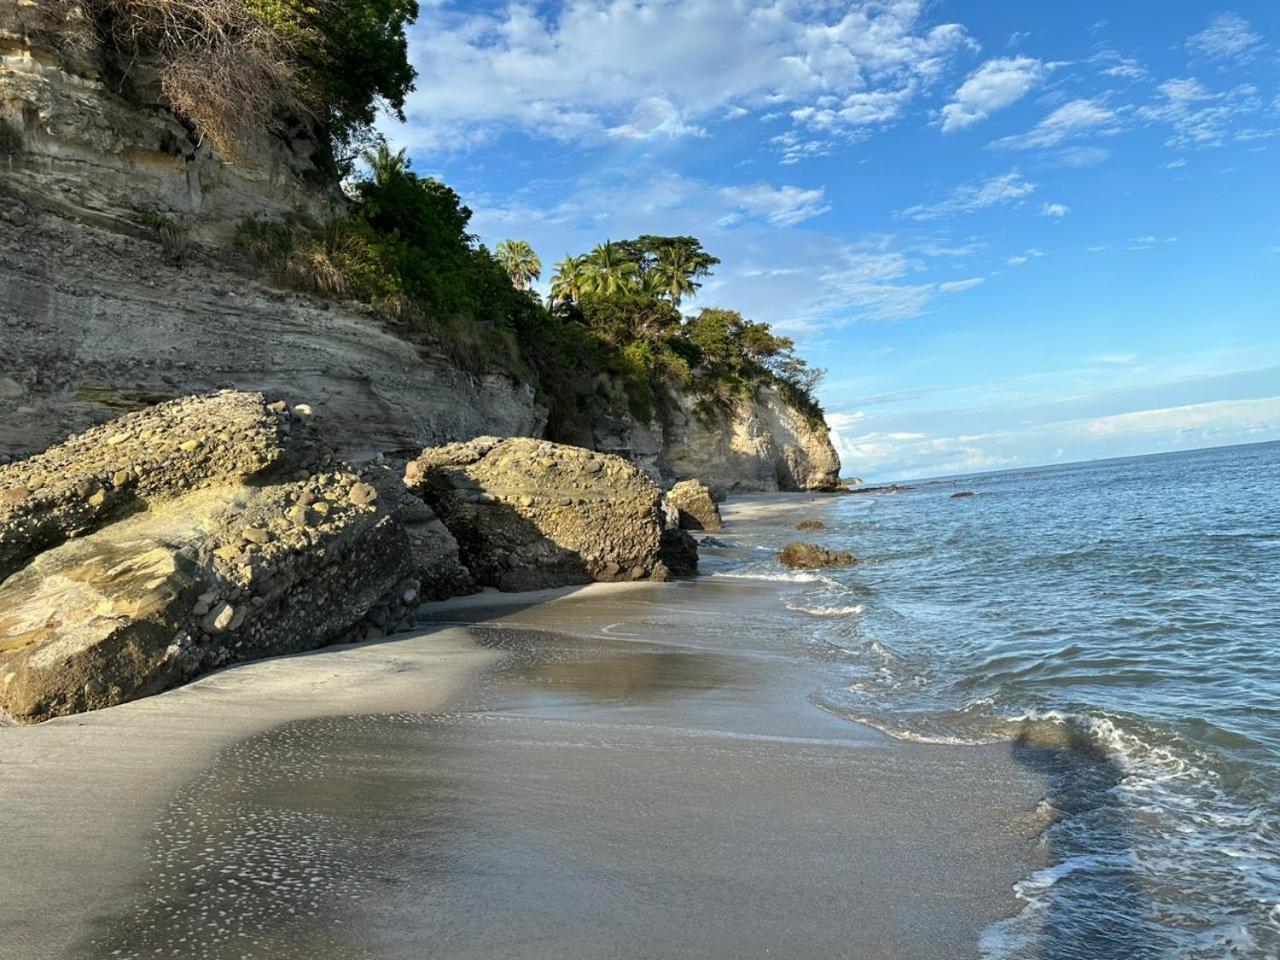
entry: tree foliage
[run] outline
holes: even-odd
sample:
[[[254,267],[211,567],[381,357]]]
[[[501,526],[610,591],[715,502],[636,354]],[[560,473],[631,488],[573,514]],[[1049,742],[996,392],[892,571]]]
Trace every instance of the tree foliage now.
[[[205,137],[231,155],[239,151],[248,133],[280,122],[310,126],[331,150],[342,151],[347,145],[364,140],[381,106],[400,116],[415,75],[407,59],[406,27],[418,17],[417,0],[82,0],[81,4],[106,48],[120,53],[116,63],[125,85],[134,66],[140,59],[157,67],[165,99]],[[70,12],[81,0],[57,0]]]

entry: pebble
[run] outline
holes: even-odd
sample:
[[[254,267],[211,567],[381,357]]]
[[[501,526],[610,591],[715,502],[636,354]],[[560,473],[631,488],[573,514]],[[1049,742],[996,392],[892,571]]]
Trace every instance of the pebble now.
[[[272,534],[267,530],[260,528],[250,527],[243,530],[243,538],[252,543],[260,545],[270,543],[273,538]]]
[[[378,493],[376,488],[369,484],[365,483],[357,483],[353,485],[348,493],[348,500],[352,503],[358,505],[367,505],[372,503],[378,499]]]

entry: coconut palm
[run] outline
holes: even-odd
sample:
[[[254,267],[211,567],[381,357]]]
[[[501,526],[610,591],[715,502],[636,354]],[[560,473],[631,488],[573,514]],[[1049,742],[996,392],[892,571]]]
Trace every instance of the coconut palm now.
[[[678,307],[684,297],[695,294],[699,286],[693,278],[705,270],[685,247],[667,247],[660,251],[656,260],[649,272],[655,279],[658,287],[674,306]]]
[[[596,247],[585,259],[584,292],[606,296],[610,296],[631,288],[636,281],[638,269],[635,263],[627,258],[619,245],[608,241]]]
[[[410,169],[405,148],[393,154],[385,142],[378,144],[375,150],[367,151],[363,154],[363,158],[370,169],[374,182],[381,187],[385,187],[392,181],[405,174]]]
[[[541,276],[542,266],[540,259],[527,241],[519,240],[503,240],[496,248],[496,258],[507,273],[515,287],[522,291],[526,289]]]
[[[584,284],[586,274],[583,257],[576,257],[567,254],[565,258],[557,264],[551,282],[551,299],[553,303],[577,301],[585,291]]]

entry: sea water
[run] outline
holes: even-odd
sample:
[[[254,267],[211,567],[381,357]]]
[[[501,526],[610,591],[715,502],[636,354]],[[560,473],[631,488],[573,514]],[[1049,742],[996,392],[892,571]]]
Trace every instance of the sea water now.
[[[906,740],[964,745],[1002,740],[1049,777],[1038,843],[1044,865],[1016,887],[1023,911],[986,931],[981,950],[991,958],[1274,958],[1280,949],[1280,444],[1271,443],[918,482],[906,489],[825,499],[732,528],[711,542],[731,547],[703,567],[715,576],[793,582],[782,603],[807,625],[808,643],[838,666],[831,687],[814,692],[815,705]],[[772,556],[791,538],[854,552],[859,561],[846,569],[788,573]],[[826,530],[797,534],[800,519],[821,519]]]

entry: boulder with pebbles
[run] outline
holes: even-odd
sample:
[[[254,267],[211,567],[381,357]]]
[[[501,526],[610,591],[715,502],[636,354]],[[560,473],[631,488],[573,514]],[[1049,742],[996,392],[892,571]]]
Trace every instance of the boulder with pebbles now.
[[[803,569],[842,567],[851,565],[856,560],[851,553],[843,551],[835,551],[810,543],[795,541],[786,545],[777,557],[787,567]]]
[[[660,490],[646,474],[624,458],[539,440],[485,437],[426,450],[405,467],[405,485],[424,499],[457,540],[462,561],[481,584],[516,591],[601,581],[665,579],[671,574],[661,555],[663,527]]]
[[[163,414],[167,429],[180,434],[187,414],[192,430],[207,425],[208,408],[253,412],[251,425],[176,457],[174,482],[161,479],[167,468],[155,461],[138,474],[148,495],[119,513],[79,514],[68,506],[62,515],[72,520],[50,546],[28,537],[30,559],[0,582],[0,711],[23,723],[100,708],[163,690],[223,664],[380,634],[407,625],[423,593],[408,527],[370,479],[324,459],[322,446],[298,442],[283,410],[270,410],[258,396],[227,395],[169,408]],[[49,463],[75,468],[70,451],[80,451],[86,461],[105,454],[77,437],[41,456],[41,465],[14,464],[22,477],[48,476]],[[99,442],[153,420],[138,416],[108,425]],[[46,501],[56,513],[67,500],[50,495]],[[247,442],[239,458],[227,451],[239,439]],[[300,468],[281,477],[280,469],[291,462]]]
[[[283,403],[270,404],[259,394],[229,392],[207,396],[184,398],[134,413],[78,435],[31,458],[0,467],[0,583],[38,553],[74,537],[82,536],[154,504],[214,486],[255,482],[317,462],[322,452]]]
[[[685,529],[716,531],[723,529],[723,522],[715,499],[710,489],[706,485],[695,479],[677,482],[666,494],[666,501],[674,506],[679,512],[680,526]]]

